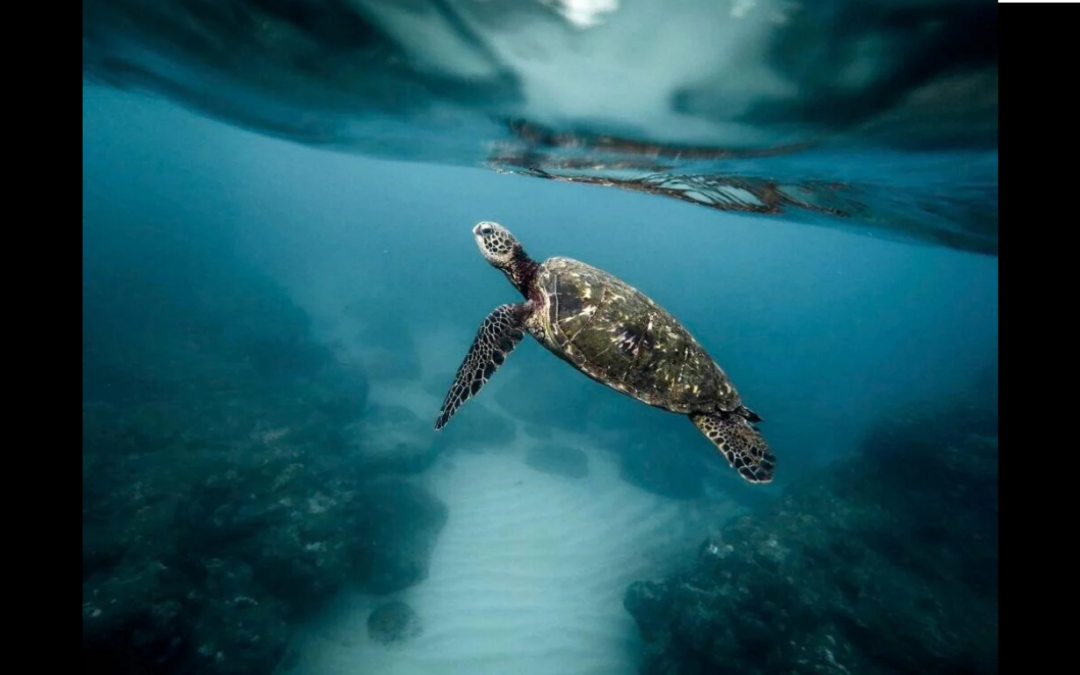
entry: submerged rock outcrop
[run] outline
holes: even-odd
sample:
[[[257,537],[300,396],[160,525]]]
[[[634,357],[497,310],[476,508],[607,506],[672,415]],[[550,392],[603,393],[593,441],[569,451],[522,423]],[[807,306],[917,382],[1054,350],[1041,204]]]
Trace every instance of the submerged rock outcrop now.
[[[764,512],[740,517],[701,545],[696,561],[687,571],[665,578],[634,582],[623,600],[648,644],[640,672],[651,675],[674,674],[858,673],[862,675],[909,673],[996,673],[998,669],[998,514],[997,409],[991,411],[951,410],[892,420],[871,433],[861,451],[792,486],[778,505]]]
[[[271,400],[233,396],[218,416],[207,410],[197,415],[178,402],[180,411],[197,419],[197,426],[183,426],[179,439],[161,438],[145,420],[130,428],[120,422],[137,411],[101,405],[86,406],[86,443],[95,449],[84,453],[83,626],[84,665],[99,672],[226,673],[269,672],[285,650],[290,617],[321,602],[346,582],[378,594],[399,590],[426,577],[429,553],[447,517],[446,507],[423,488],[407,480],[384,478],[351,461],[332,423],[298,403],[298,409],[275,408]],[[286,422],[282,427],[260,428],[268,419]],[[164,435],[171,425],[163,420],[158,427]],[[306,414],[310,422],[287,423]],[[242,433],[248,425],[259,431]]]
[[[202,250],[190,243],[197,238],[179,235],[159,259],[130,235],[120,239],[139,259],[109,265],[90,255],[84,284],[83,457],[83,671],[106,673],[200,673],[210,675],[271,672],[286,651],[290,621],[348,582],[375,594],[398,590],[425,578],[430,550],[447,517],[445,505],[417,484],[391,476],[378,436],[390,422],[368,406],[366,373],[343,366],[309,335],[306,316],[273,284],[209,242]],[[88,238],[92,245],[117,234],[104,225],[91,226]],[[167,227],[153,231],[157,240],[170,238]],[[430,446],[411,457],[425,461]]]

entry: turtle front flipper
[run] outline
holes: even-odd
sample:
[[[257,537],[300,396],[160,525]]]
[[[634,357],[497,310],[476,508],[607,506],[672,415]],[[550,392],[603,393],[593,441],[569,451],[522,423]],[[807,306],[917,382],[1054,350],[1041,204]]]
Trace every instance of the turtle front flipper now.
[[[464,402],[477,394],[524,336],[524,320],[529,308],[522,303],[501,305],[491,312],[482,323],[466,356],[459,368],[445,399],[435,424],[436,431],[445,426]]]
[[[753,483],[768,483],[772,480],[776,459],[769,449],[761,434],[751,425],[747,418],[737,413],[692,413],[688,416],[698,429],[718,448],[725,458],[739,473],[743,478]]]

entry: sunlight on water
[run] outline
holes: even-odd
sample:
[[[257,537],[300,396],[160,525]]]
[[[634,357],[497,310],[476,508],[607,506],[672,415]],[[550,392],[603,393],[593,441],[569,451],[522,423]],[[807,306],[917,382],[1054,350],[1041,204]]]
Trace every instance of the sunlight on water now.
[[[188,106],[241,125],[297,141],[385,158],[475,166],[543,178],[609,186],[680,199],[713,209],[792,218],[867,233],[997,254],[997,15],[995,6],[964,0],[906,3],[687,0],[674,6],[661,2],[447,2],[432,0],[305,3],[305,11],[290,11],[287,4],[231,0],[212,13],[175,0],[148,7],[126,0],[93,0],[84,7],[83,74],[96,80],[157,91]],[[896,167],[918,171],[917,182],[906,181]]]

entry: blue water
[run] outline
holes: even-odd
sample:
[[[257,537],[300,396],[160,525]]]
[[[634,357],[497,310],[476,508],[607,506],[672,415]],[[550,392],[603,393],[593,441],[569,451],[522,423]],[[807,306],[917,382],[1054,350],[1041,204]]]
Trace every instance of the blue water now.
[[[961,219],[956,201],[943,200],[931,234],[821,216],[792,218],[723,212],[652,194],[510,175],[392,150],[390,158],[296,142],[208,116],[165,97],[87,80],[83,84],[83,538],[84,666],[87,672],[190,673],[713,672],[723,662],[735,672],[787,672],[799,660],[852,672],[996,672],[998,264],[996,253],[996,149],[958,145],[890,165],[853,149],[832,167],[832,178],[857,182],[860,164],[924,196],[934,191],[921,167],[988,180]],[[518,294],[478,253],[470,229],[482,219],[510,227],[532,257],[569,256],[603,268],[643,291],[679,318],[730,376],[778,459],[775,482],[764,487],[743,483],[685,418],[642,405],[587,379],[527,337],[483,391],[438,435],[430,425],[483,316]],[[549,563],[506,514],[491,512],[491,528],[506,527],[506,557],[467,546],[485,528],[468,496],[501,495],[499,475],[522,492],[508,503],[553,505],[512,516],[561,542],[587,531],[610,578],[585,577],[585,562]],[[547,616],[501,586],[532,565],[538,598],[581,584],[582,605],[604,639],[548,634]],[[432,608],[453,583],[469,587],[472,623],[448,619]],[[752,624],[722,583],[767,600],[777,613]],[[990,211],[994,220],[976,238],[942,243],[941,233]],[[679,618],[687,583],[707,595],[696,629]],[[636,510],[657,514],[654,529],[603,525]],[[662,578],[648,603],[631,581]],[[785,168],[812,179],[821,158]],[[487,616],[483,595],[509,603]],[[917,495],[925,509],[907,509],[903,494]],[[650,552],[636,557],[600,538]],[[789,553],[770,558],[770,540]]]

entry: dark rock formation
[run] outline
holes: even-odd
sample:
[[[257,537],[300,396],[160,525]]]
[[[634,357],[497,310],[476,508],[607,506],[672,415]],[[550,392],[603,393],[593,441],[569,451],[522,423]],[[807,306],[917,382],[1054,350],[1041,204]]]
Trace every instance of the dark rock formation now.
[[[422,488],[402,480],[386,480],[368,485],[359,493],[364,507],[352,548],[355,576],[361,587],[373,593],[390,593],[407,587],[426,579],[430,554],[449,513],[444,504]]]
[[[321,421],[313,428],[270,429],[254,440],[226,442],[194,435],[178,451],[158,450],[142,463],[139,455],[98,459],[87,473],[88,489],[84,497],[84,663],[103,672],[191,672],[212,673],[269,672],[284,652],[288,620],[298,612],[314,607],[348,580],[373,593],[393,592],[425,578],[431,549],[447,516],[445,506],[422,488],[402,480],[385,480],[354,466],[324,438]]]
[[[589,468],[587,455],[581,449],[555,444],[540,447],[536,447],[529,451],[525,461],[531,467],[541,472],[573,478],[582,478],[588,475]]]
[[[648,645],[641,672],[651,674],[881,673],[976,674],[997,672],[998,616],[998,563],[996,410],[978,416],[938,413],[884,424],[868,439],[862,452],[792,486],[778,505],[763,513],[742,517],[703,544],[691,570],[667,578],[633,583],[624,600]]]
[[[371,639],[382,644],[392,644],[406,641],[419,636],[422,632],[422,626],[419,615],[406,603],[399,601],[395,601],[377,606],[369,616],[367,623],[368,633]]]
[[[349,433],[351,423],[367,421],[367,378],[364,372],[344,367],[310,337],[306,316],[275,285],[230,256],[222,241],[203,242],[183,232],[132,224],[130,232],[115,232],[119,225],[90,223],[83,291],[83,671],[105,673],[224,674],[270,673],[286,651],[290,619],[318,604],[348,580],[376,594],[400,589],[426,576],[428,555],[447,516],[445,506],[419,486],[381,476],[394,462],[356,462],[357,455],[384,459],[389,451],[378,445],[381,433],[415,424],[378,410],[364,436]]]
[[[286,652],[289,633],[286,617],[288,607],[274,595],[261,591],[254,581],[252,569],[246,564],[224,564],[209,571],[204,597],[198,593],[186,600],[198,609],[190,624],[190,644],[196,646],[191,668],[196,672],[216,673],[241,675],[253,672],[270,672]],[[182,605],[176,603],[175,610],[177,618],[183,620]]]

